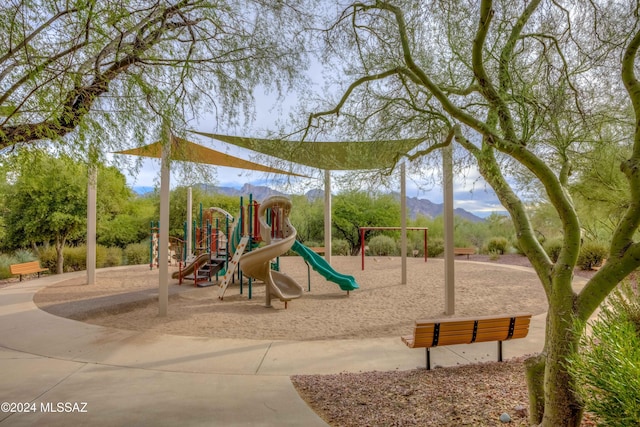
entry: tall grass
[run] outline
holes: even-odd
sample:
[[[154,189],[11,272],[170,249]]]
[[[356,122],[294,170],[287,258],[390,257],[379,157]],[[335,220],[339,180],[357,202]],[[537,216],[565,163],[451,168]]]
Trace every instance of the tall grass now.
[[[574,389],[583,401],[586,409],[601,419],[602,425],[619,426],[640,426],[640,294],[629,283],[624,283],[610,295],[598,319],[592,326],[592,332],[581,339],[580,345],[568,362],[568,368],[575,381]]]

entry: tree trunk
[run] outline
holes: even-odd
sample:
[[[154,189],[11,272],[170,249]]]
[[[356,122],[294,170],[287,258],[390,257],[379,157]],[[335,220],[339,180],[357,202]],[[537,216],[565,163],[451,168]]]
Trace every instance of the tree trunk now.
[[[64,273],[64,258],[63,251],[64,247],[65,239],[60,237],[56,237],[55,244],[56,252],[57,256],[56,267],[57,274],[61,274]]]
[[[525,360],[526,376],[527,385],[529,396],[529,425],[539,425],[542,421],[544,414],[544,407],[545,403],[544,394],[544,378],[546,355],[546,351]]]
[[[573,326],[573,295],[556,295],[552,295],[552,300],[550,304],[547,324],[546,355],[544,379],[544,415],[540,425],[544,427],[579,427],[583,413],[583,408],[572,390],[573,381],[566,369],[566,361],[577,344],[579,339],[579,333]]]

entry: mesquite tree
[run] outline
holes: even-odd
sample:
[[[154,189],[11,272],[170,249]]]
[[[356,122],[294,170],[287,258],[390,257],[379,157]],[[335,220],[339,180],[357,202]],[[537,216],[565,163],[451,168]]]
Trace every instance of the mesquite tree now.
[[[519,245],[529,259],[545,291],[549,303],[544,351],[526,362],[532,423],[548,426],[579,426],[583,408],[571,390],[571,378],[563,364],[580,335],[571,326],[575,318],[586,321],[609,292],[626,276],[640,265],[640,243],[635,239],[640,220],[640,84],[635,76],[640,35],[637,5],[600,1],[583,2],[484,0],[480,2],[457,0],[424,2],[375,0],[351,3],[321,32],[327,46],[325,62],[340,67],[341,91],[309,115],[304,138],[339,126],[367,138],[424,138],[428,141],[409,157],[428,166],[440,148],[453,144],[458,156],[467,155],[494,190],[513,220]],[[573,273],[581,246],[581,223],[568,189],[575,178],[575,161],[600,144],[619,144],[632,153],[619,167],[629,184],[625,211],[611,239],[608,263],[579,291],[572,287]],[[516,176],[535,182],[559,217],[563,239],[558,261],[552,262],[535,235],[525,203],[514,184]],[[603,128],[609,133],[626,133],[625,139],[601,138]]]
[[[6,0],[0,6],[0,149],[21,145],[50,147],[57,143],[57,149],[76,154],[91,144],[104,150],[144,142],[163,119],[168,119],[178,128],[184,128],[188,121],[211,112],[216,121],[205,125],[212,127],[251,117],[253,110],[253,89],[258,86],[284,92],[303,70],[304,46],[298,26],[310,20],[302,4],[253,0]]]

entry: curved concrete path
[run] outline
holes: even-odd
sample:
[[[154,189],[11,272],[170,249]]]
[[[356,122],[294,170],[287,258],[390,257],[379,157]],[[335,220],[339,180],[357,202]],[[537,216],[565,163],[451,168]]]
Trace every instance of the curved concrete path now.
[[[190,426],[326,426],[325,422],[314,413],[298,395],[289,379],[289,375],[414,369],[425,365],[424,351],[406,348],[398,337],[374,339],[297,342],[272,340],[220,339],[152,334],[96,326],[55,316],[40,310],[33,302],[34,293],[43,287],[87,273],[80,272],[45,277],[15,284],[0,290],[0,403],[13,403],[20,413],[8,412],[4,404],[0,413],[0,425],[15,426],[119,425]],[[432,349],[432,365],[450,366],[462,363],[496,360],[498,346],[493,342]],[[541,351],[543,344],[545,313],[533,317],[529,337],[504,343],[504,358]]]

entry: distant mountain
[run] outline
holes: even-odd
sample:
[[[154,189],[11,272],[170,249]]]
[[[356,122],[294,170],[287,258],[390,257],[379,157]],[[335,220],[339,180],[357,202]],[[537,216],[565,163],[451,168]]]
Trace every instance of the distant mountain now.
[[[199,184],[199,186],[204,192],[209,193],[221,194],[229,196],[244,197],[248,198],[252,194],[253,199],[259,201],[263,200],[272,195],[283,195],[287,196],[287,194],[270,188],[266,186],[257,186],[250,184],[244,184],[241,189],[230,187],[222,187],[205,184]]]
[[[221,187],[204,184],[200,184],[200,188],[205,192],[221,194],[238,197],[242,196],[248,198],[251,193],[254,200],[263,200],[268,197],[274,195],[289,195],[266,186],[258,186],[246,184],[240,189],[229,187]],[[408,214],[411,219],[415,219],[418,215],[422,215],[428,218],[433,218],[442,215],[444,206],[441,204],[434,203],[426,199],[420,199],[416,197],[407,197],[407,208]],[[454,215],[473,222],[482,222],[484,219],[472,213],[461,208],[454,209]],[[309,200],[313,200],[324,197],[324,190],[315,189],[304,193]],[[400,198],[400,193],[394,192],[392,194],[398,201]]]
[[[434,218],[443,214],[444,204],[440,204],[434,203],[427,199],[419,199],[416,197],[407,197],[407,210],[411,219],[415,219],[419,213],[420,214],[429,218]],[[472,213],[461,208],[456,208],[454,211],[454,215],[472,222],[484,222],[483,218],[479,217]],[[394,197],[398,200],[400,200],[400,193],[393,192]]]
[[[152,192],[156,189],[154,187],[146,186],[136,186],[132,187],[132,189],[135,193],[139,195],[144,195]]]

